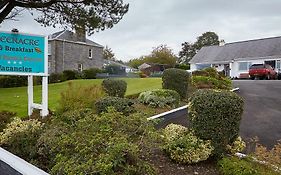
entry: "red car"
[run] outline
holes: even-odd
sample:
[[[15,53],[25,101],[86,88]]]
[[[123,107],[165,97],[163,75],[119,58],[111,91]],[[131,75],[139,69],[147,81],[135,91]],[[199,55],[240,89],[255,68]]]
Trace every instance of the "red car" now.
[[[272,79],[276,79],[277,75],[277,73],[270,65],[266,64],[253,64],[249,69],[249,75],[251,79],[259,78],[260,79],[268,79],[266,80]]]

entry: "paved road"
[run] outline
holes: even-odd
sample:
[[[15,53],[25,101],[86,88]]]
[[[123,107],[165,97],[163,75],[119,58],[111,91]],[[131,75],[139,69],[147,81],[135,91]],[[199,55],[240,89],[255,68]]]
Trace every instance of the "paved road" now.
[[[271,147],[276,143],[276,141],[281,139],[281,81],[273,80],[233,80],[233,85],[240,88],[240,92],[237,93],[244,98],[245,102],[244,111],[240,127],[240,133],[243,138],[251,138],[257,136],[262,144]]]

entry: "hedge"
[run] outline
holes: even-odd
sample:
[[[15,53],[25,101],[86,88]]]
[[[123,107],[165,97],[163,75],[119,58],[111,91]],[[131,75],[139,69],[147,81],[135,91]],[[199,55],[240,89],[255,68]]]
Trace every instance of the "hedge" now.
[[[243,99],[236,94],[232,92],[227,91],[205,90],[201,89],[194,93],[193,97],[190,98],[189,112],[189,116],[192,128],[194,129],[196,135],[200,138],[206,140],[211,140],[213,145],[215,149],[213,154],[217,157],[219,157],[227,152],[227,145],[232,145],[232,144],[238,136],[241,117],[243,112],[243,106],[244,104]]]
[[[181,98],[186,98],[187,96],[188,87],[189,77],[189,73],[186,71],[181,69],[171,68],[172,69],[167,69],[163,72],[162,81],[163,81],[162,84],[163,89],[168,89],[177,91],[180,94]]]

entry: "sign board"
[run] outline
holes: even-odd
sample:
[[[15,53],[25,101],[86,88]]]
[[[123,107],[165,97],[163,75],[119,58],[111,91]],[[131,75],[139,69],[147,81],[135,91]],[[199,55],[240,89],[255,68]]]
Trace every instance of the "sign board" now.
[[[47,62],[48,64],[46,49],[47,51],[47,37],[43,36],[24,34],[20,33],[4,32],[0,32],[0,74],[5,75],[35,75],[42,76],[47,75],[48,69]]]

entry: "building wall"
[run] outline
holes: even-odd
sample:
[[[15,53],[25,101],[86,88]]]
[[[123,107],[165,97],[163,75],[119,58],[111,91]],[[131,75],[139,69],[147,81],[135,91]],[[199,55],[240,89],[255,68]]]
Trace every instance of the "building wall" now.
[[[65,41],[58,40],[48,41],[51,45],[51,55],[49,56],[49,60],[51,63],[51,65],[49,69],[50,73],[59,73],[65,70],[78,70],[78,64],[82,64],[83,66],[83,70],[95,67],[98,68],[102,68],[103,64],[103,53],[102,55],[103,48],[82,44],[84,43],[76,43]],[[89,55],[89,49],[92,49],[92,57],[90,60]]]

